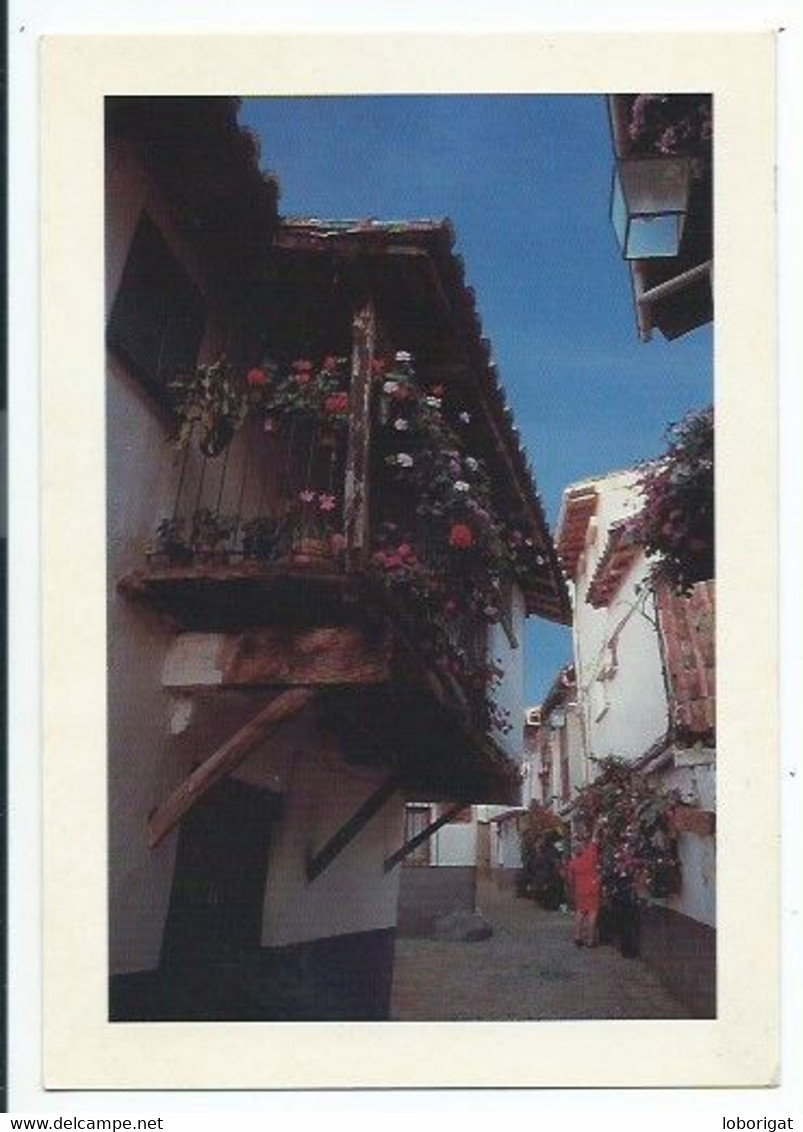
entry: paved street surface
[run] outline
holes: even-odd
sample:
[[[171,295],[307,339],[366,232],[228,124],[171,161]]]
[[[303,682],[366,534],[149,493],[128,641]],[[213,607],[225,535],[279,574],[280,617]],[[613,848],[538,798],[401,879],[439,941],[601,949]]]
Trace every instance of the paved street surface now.
[[[501,892],[492,883],[480,883],[477,906],[494,927],[494,936],[486,941],[470,943],[409,939],[397,939],[392,1010],[394,1020],[627,1019],[665,1019],[689,1017],[681,1004],[670,995],[639,959],[624,959],[609,945],[592,949],[576,948],[572,940],[572,916],[543,910],[533,903]]]

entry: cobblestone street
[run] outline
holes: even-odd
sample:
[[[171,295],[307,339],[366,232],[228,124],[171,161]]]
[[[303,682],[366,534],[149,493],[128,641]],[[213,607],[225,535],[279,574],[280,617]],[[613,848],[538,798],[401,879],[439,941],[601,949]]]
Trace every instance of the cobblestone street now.
[[[494,936],[484,942],[442,942],[424,939],[397,940],[392,1010],[395,1021],[448,1020],[668,1019],[688,1017],[688,1013],[640,960],[624,959],[611,945],[582,950],[572,944],[572,915],[545,911],[533,903],[499,891],[491,882],[478,887],[477,908],[493,924]]]

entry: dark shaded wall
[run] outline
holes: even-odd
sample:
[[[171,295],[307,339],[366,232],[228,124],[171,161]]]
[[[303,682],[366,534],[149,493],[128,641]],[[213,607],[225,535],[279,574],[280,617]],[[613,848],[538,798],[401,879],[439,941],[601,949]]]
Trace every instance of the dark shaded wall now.
[[[640,951],[642,959],[654,970],[664,985],[686,1006],[694,1018],[715,1018],[717,1013],[716,992],[716,930],[662,905],[652,904],[642,910],[640,930]]]

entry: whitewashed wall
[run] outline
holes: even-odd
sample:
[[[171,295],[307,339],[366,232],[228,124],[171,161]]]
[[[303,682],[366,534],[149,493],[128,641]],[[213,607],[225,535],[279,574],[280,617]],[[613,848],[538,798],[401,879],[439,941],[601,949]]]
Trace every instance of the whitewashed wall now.
[[[265,698],[251,692],[194,697],[168,695],[162,688],[162,668],[173,633],[143,607],[134,607],[114,590],[115,580],[143,564],[143,553],[161,518],[171,514],[177,480],[177,456],[167,442],[167,420],[144,389],[114,358],[109,358],[107,378],[109,596],[108,600],[109,840],[110,974],[149,970],[157,966],[170,894],[177,836],[174,831],[154,851],[147,846],[147,816],[191,770],[259,710]],[[322,747],[311,712],[274,734],[243,766],[237,775],[285,794],[285,808],[270,855],[263,933],[264,943],[289,943],[337,934],[383,928],[394,925],[399,871],[383,874],[383,858],[401,844],[403,817],[402,800],[393,797],[326,872],[309,886],[303,873],[304,854],[336,829],[377,786],[377,775],[345,767],[337,751]],[[218,351],[223,339],[222,318],[195,256],[174,225],[169,209],[148,181],[130,144],[113,146],[107,162],[107,312],[111,308],[141,212],[146,209],[182,265],[208,300],[210,315],[201,355],[208,358]],[[228,463],[232,483],[238,483],[237,455]],[[206,489],[216,491],[212,475]],[[198,470],[189,468],[188,483]]]
[[[498,833],[498,859],[500,867],[507,869],[517,869],[522,867],[521,842],[516,818],[511,818],[497,823]]]
[[[432,838],[430,860],[432,865],[469,867],[477,865],[477,818],[472,815],[472,821],[449,823],[441,828]]]
[[[638,509],[640,501],[633,472],[621,472],[594,482],[599,493],[596,517],[592,518],[573,593],[575,608],[575,652],[580,710],[577,720],[585,726],[588,752],[597,758],[613,755],[636,761],[667,733],[669,723],[667,691],[663,671],[655,607],[651,597],[645,600],[643,586],[650,568],[643,554],[636,559],[608,607],[596,611],[585,599],[599,559],[604,551],[610,526]],[[670,907],[703,923],[715,925],[715,838],[684,833],[678,840],[684,880],[680,894],[667,901]],[[713,754],[693,768],[676,766],[672,761],[654,779],[665,789],[678,789],[689,802],[706,810],[716,810]],[[608,679],[598,679],[607,669]],[[615,651],[609,647],[615,637]]]
[[[586,600],[589,585],[606,546],[609,526],[639,509],[640,497],[634,487],[635,473],[625,471],[598,481],[599,501],[596,516],[592,519],[575,586],[575,640],[578,687],[584,712],[589,754],[598,758],[612,755],[635,760],[667,731],[668,707],[652,598],[644,594],[643,586],[650,567],[642,554],[637,558],[607,608],[594,609]]]
[[[511,601],[511,622],[517,646],[512,645],[503,627],[498,624],[489,627],[488,642],[488,652],[489,660],[499,665],[505,673],[495,694],[496,702],[509,713],[509,721],[513,729],[506,735],[498,731],[493,735],[496,741],[515,761],[521,761],[522,743],[521,729],[525,706],[524,695],[526,607],[523,595],[518,588],[514,586]]]
[[[129,570],[142,565],[142,553],[161,515],[169,513],[176,455],[166,443],[166,425],[146,391],[111,357],[107,377],[107,435],[108,547],[110,578],[108,609],[108,640],[110,765],[109,876],[111,973],[151,969],[157,964],[169,896],[176,840],[173,834],[154,852],[147,847],[145,832],[148,813],[182,777],[186,768],[166,756],[166,701],[160,686],[162,663],[172,635],[161,624],[117,595],[113,583]],[[120,144],[108,153],[106,227],[107,249],[107,313],[111,308],[141,212],[145,207],[161,229],[169,246],[203,293],[208,293],[203,274],[191,251],[177,232],[166,204],[150,186],[129,144]],[[206,343],[216,337],[215,318],[211,318]]]

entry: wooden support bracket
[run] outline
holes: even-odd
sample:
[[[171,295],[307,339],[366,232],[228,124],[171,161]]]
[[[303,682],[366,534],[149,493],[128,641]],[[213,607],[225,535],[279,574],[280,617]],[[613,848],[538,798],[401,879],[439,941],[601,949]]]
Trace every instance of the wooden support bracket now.
[[[393,774],[374,792],[336,832],[317,853],[309,856],[306,865],[307,880],[311,882],[324,871],[382,807],[385,803],[398,789],[399,784],[397,775]]]
[[[150,847],[154,848],[208,790],[237,767],[251,751],[263,740],[267,733],[303,709],[317,694],[313,688],[294,688],[279,695],[274,699],[191,773],[156,810],[148,821]]]
[[[433,836],[440,828],[451,821],[458,814],[470,806],[469,802],[461,802],[453,805],[437,819],[407,841],[396,851],[385,859],[383,868],[385,873],[389,872],[427,840]]]

